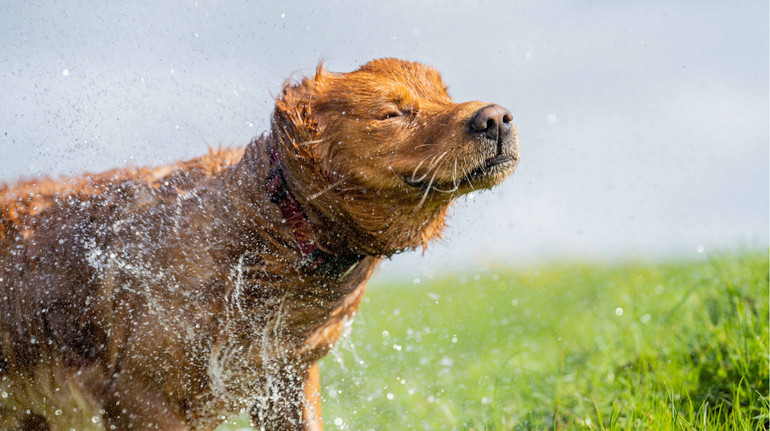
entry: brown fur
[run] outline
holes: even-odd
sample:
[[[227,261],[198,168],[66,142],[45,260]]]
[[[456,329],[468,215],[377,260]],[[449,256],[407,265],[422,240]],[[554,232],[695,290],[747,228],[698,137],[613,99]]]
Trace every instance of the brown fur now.
[[[30,181],[0,188],[0,423],[3,429],[113,429],[211,430],[224,417],[250,410],[253,421],[267,429],[320,429],[320,383],[315,362],[328,352],[357,308],[374,267],[385,256],[422,246],[440,235],[449,203],[464,192],[496,185],[512,172],[519,155],[515,130],[494,142],[469,129],[469,123],[487,103],[452,103],[436,70],[416,63],[387,59],[372,61],[353,73],[332,74],[320,66],[314,77],[286,85],[276,104],[271,130],[242,149],[214,150],[204,157],[168,167],[118,170],[74,179]],[[310,272],[301,267],[296,232],[266,193],[271,147],[277,153],[288,190],[300,206],[316,245],[328,256],[356,256],[357,263],[345,272]],[[510,162],[470,175],[498,153],[507,155]]]

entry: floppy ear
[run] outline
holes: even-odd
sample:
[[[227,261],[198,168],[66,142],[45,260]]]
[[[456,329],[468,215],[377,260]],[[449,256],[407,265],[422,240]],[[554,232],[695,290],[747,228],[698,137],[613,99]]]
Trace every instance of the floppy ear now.
[[[283,88],[281,96],[276,100],[275,109],[273,116],[273,130],[288,149],[293,150],[296,154],[306,158],[313,158],[309,150],[308,145],[317,138],[321,130],[318,123],[313,117],[313,102],[325,89],[331,74],[323,68],[322,61],[317,68],[314,78],[303,78],[299,83],[285,82]]]

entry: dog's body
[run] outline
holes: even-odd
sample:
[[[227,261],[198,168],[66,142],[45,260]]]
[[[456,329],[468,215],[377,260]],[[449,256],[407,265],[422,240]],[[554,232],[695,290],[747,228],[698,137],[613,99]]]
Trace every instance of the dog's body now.
[[[465,191],[494,186],[511,173],[518,159],[518,140],[508,110],[479,102],[453,104],[435,71],[419,64],[388,59],[375,61],[350,74],[333,75],[319,67],[315,77],[294,85],[287,84],[276,106],[271,132],[240,150],[213,151],[208,156],[171,167],[119,171],[60,182],[47,180],[0,188],[0,425],[5,429],[160,429],[164,430],[213,429],[225,418],[249,410],[255,423],[268,429],[321,429],[319,381],[315,362],[329,351],[360,302],[367,281],[379,259],[424,244],[442,231],[447,204]]]

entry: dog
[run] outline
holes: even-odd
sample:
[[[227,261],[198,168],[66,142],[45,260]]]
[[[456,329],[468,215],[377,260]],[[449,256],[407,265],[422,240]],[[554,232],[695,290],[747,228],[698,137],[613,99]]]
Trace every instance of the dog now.
[[[441,234],[449,204],[463,194],[497,185],[513,172],[519,160],[519,143],[511,112],[501,106],[482,102],[453,103],[437,70],[415,62],[379,58],[350,73],[331,73],[320,64],[313,76],[285,84],[276,100],[270,130],[241,149],[212,149],[208,155],[172,166],[124,169],[67,179],[41,179],[0,186],[0,426],[4,429],[38,430],[101,429],[213,430],[224,418],[248,412],[254,426],[270,430],[322,430],[318,360],[328,353],[357,308],[377,262],[399,252],[422,247]]]

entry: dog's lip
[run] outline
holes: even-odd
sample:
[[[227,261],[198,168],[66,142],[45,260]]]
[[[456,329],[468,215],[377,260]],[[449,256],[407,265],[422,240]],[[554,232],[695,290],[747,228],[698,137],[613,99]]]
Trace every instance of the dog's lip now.
[[[483,164],[472,171],[463,178],[463,180],[473,180],[484,176],[501,166],[515,163],[516,157],[512,155],[498,153],[498,154],[485,160]]]
[[[514,155],[499,153],[485,160],[484,163],[463,177],[459,179],[461,182],[473,180],[485,176],[502,165],[507,165],[516,162],[517,157]],[[429,182],[423,179],[421,180],[417,180],[411,177],[406,177],[402,179],[407,185],[425,190],[429,187]]]
[[[515,156],[500,153],[490,158],[485,160],[483,167],[486,170],[488,170],[495,166],[515,161]]]

